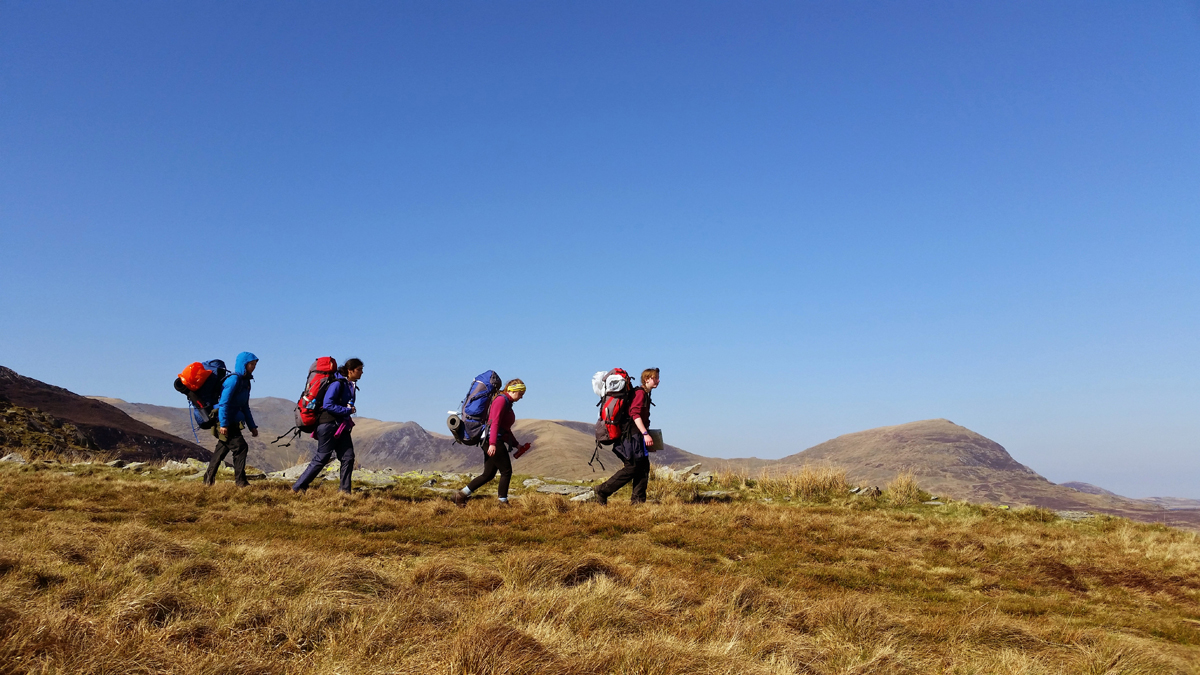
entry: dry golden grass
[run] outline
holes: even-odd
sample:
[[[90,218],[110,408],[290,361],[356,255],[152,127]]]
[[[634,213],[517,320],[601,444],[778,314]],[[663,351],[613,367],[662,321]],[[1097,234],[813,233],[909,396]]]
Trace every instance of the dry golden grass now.
[[[909,506],[922,502],[926,496],[918,486],[913,470],[905,470],[899,474],[887,485],[886,492],[889,500],[893,505],[902,507]]]
[[[836,477],[797,479],[788,487],[722,475],[717,486],[740,481],[750,490],[787,490],[796,502],[695,504],[679,485],[653,481],[652,492],[662,503],[639,506],[575,504],[555,496],[524,494],[507,510],[483,498],[462,509],[408,486],[342,498],[327,484],[298,498],[283,484],[256,484],[242,491],[225,481],[213,488],[93,466],[68,477],[61,470],[0,467],[0,673],[192,673],[699,674],[1150,674],[1200,672],[1200,542],[1195,534],[1111,518],[1071,524],[1040,510],[1006,511],[957,503],[942,507],[896,507],[891,499],[850,499],[842,488],[811,492],[804,486],[836,484]]]

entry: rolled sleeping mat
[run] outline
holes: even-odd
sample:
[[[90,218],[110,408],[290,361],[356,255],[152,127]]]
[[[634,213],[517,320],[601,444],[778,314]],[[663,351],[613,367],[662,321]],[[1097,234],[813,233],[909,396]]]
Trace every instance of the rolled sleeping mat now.
[[[463,439],[464,423],[461,417],[456,414],[451,414],[447,419],[446,423],[453,437],[461,442]]]
[[[650,452],[655,452],[663,448],[663,444],[662,429],[647,429],[648,432],[652,440],[652,444],[646,448]]]

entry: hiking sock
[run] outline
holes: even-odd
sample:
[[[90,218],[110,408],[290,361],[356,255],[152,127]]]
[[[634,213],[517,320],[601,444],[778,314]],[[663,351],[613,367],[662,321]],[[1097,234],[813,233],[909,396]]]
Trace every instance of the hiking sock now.
[[[499,501],[503,503],[508,503],[508,498],[506,497],[501,497],[500,496]]]
[[[472,492],[470,488],[469,487],[465,487],[461,489],[461,493],[465,495],[466,496],[470,496]]]

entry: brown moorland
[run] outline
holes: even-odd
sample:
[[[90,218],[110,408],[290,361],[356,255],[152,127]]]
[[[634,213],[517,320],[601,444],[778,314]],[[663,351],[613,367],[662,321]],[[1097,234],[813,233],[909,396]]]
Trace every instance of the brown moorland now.
[[[0,673],[203,673],[688,674],[1117,673],[1152,675],[1200,672],[1200,541],[1194,533],[1106,517],[1070,523],[1043,509],[1005,510],[956,502],[936,509],[916,503],[910,478],[892,481],[903,498],[846,496],[845,474],[831,469],[762,480],[722,475],[718,487],[746,489],[753,500],[705,504],[696,486],[652,480],[650,505],[630,506],[615,495],[609,508],[523,493],[509,509],[482,498],[459,510],[414,482],[340,498],[328,485],[297,498],[283,484],[261,483],[240,491],[227,481],[208,489],[158,469],[139,476],[101,465],[0,465]]]

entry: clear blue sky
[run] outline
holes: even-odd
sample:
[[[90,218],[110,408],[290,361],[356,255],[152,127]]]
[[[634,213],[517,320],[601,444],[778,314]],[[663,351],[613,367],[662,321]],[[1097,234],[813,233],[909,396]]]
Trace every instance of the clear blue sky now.
[[[261,357],[254,394],[296,398],[313,357],[365,359],[361,413],[417,422],[437,432],[475,374],[487,369],[528,381],[519,416],[594,420],[590,375],[613,366],[664,369],[653,419],[671,442],[702,455],[779,457],[847,432],[941,416],[991,437],[1052,481],[1084,480],[1133,496],[1200,496],[1200,301],[1200,9],[1195,2],[1004,2],[647,3],[0,2],[0,365],[79,392],[178,406],[170,381],[187,362],[253,351]]]

